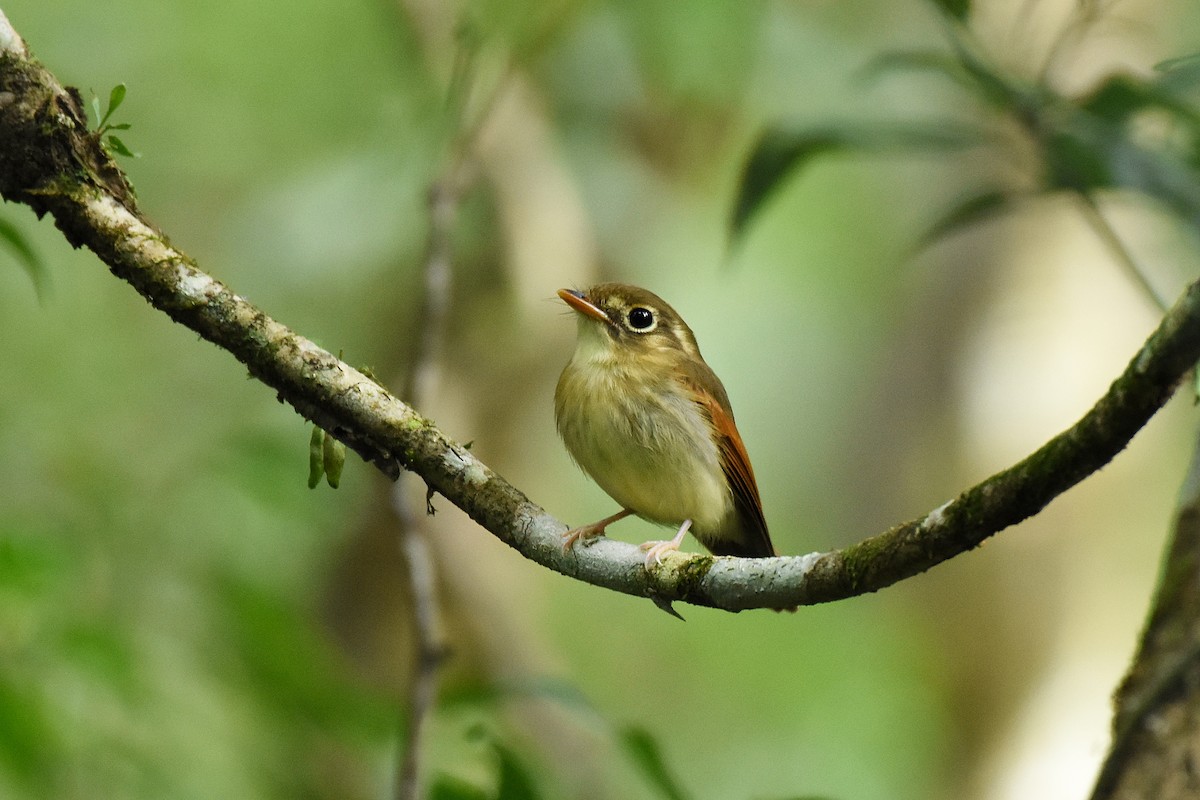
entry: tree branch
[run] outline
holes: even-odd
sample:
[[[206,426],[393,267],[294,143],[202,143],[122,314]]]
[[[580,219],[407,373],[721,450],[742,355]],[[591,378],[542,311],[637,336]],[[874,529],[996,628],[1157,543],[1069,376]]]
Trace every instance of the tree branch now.
[[[276,390],[279,397],[394,479],[402,467],[412,471],[501,540],[535,562],[581,581],[661,602],[681,601],[731,610],[827,602],[881,589],[970,549],[1002,529],[1034,515],[1056,497],[1111,460],[1166,401],[1200,355],[1200,282],[1188,288],[1110,389],[1082,419],[1021,462],[975,486],[929,514],[842,550],[799,557],[744,559],[681,554],[669,556],[661,566],[648,571],[636,545],[604,539],[563,554],[560,542],[566,528],[425,418],[369,378],[270,317],[203,271],[139,213],[123,176],[88,129],[77,92],[67,89],[27,54],[24,44],[0,11],[0,195],[27,204],[40,215],[49,213],[72,245],[88,247],[159,310],[235,356],[259,380]]]
[[[1183,800],[1196,797],[1198,783],[1195,756],[1200,737],[1200,706],[1195,701],[1195,688],[1200,682],[1200,556],[1200,441],[1197,442],[1176,512],[1173,536],[1163,563],[1163,572],[1136,658],[1114,699],[1113,741],[1091,797],[1095,800],[1131,800],[1152,797],[1158,800]]]

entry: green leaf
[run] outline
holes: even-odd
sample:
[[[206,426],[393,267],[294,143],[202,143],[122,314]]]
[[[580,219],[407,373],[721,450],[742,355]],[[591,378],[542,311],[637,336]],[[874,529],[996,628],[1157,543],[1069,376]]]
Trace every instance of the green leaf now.
[[[933,72],[950,78],[962,86],[972,86],[973,82],[969,78],[960,60],[944,50],[926,50],[909,50],[888,52],[872,60],[860,71],[859,76],[866,80],[873,80],[881,77],[884,73],[898,71],[922,71]]]
[[[107,138],[108,145],[111,150],[121,155],[132,158],[139,158],[141,155],[132,151],[125,145],[121,139],[114,135],[109,135]]]
[[[1080,103],[1081,108],[1107,121],[1121,123],[1138,111],[1157,103],[1158,99],[1149,91],[1146,85],[1125,75],[1115,75],[1106,80],[1087,97],[1082,99]]]
[[[1002,190],[989,189],[969,196],[954,205],[934,222],[920,238],[915,249],[919,251],[952,234],[992,218],[1014,206],[1014,197]]]
[[[122,124],[109,125],[106,130],[128,130],[132,127],[130,123],[120,123]]]
[[[488,792],[466,781],[446,773],[439,773],[434,779],[429,792],[429,800],[489,800]]]
[[[118,83],[110,92],[109,102],[107,112],[107,116],[111,116],[124,101],[126,94],[126,85],[123,83]]]
[[[96,96],[93,89],[92,91],[91,106],[95,116],[97,130],[102,126],[102,113],[99,99],[97,95]]]
[[[1154,71],[1165,73],[1180,70],[1200,70],[1200,53],[1194,53],[1188,55],[1176,57],[1159,62],[1153,66]]]
[[[126,89],[124,83],[114,86],[110,93],[108,106],[101,118],[100,114],[99,99],[93,95],[93,106],[96,112],[98,119],[97,130],[101,132],[107,130],[106,125],[108,120],[125,99]]]
[[[324,473],[324,449],[325,431],[314,424],[310,438],[309,449],[309,467],[308,488],[314,489],[320,481]]]
[[[1184,122],[1194,125],[1200,122],[1200,115],[1192,104],[1173,93],[1169,76],[1164,76],[1157,82],[1148,82],[1133,76],[1118,74],[1109,77],[1088,95],[1079,101],[1079,106],[1085,111],[1104,121],[1121,125],[1135,114],[1149,108],[1160,108],[1168,111]]]
[[[1200,57],[1192,57],[1187,62],[1163,72],[1156,77],[1154,83],[1164,91],[1176,95],[1187,95],[1194,96],[1197,89],[1200,85]]]
[[[970,12],[970,0],[932,0],[933,4],[943,13],[961,22],[965,22],[969,16]]]
[[[903,124],[861,124],[839,128],[830,127],[798,131],[771,129],[764,133],[752,151],[742,174],[731,220],[731,238],[739,237],[752,218],[794,173],[817,157],[835,152],[851,150],[874,153],[883,151],[932,152],[942,153],[977,145],[984,141],[984,136],[978,129],[942,121],[938,122]]]
[[[731,222],[731,237],[737,238],[751,219],[791,176],[793,172],[818,155],[844,148],[846,144],[843,137],[827,131],[788,132],[779,130],[769,130],[759,140],[753,149],[740,178],[738,192]]]
[[[1063,130],[1053,132],[1043,139],[1043,148],[1046,161],[1047,174],[1046,179],[1051,189],[1062,188],[1085,193],[1114,186],[1112,167],[1115,162],[1112,151],[1093,141],[1083,139],[1074,132]]]
[[[1172,71],[1151,82],[1126,75],[1113,75],[1077,103],[1076,113],[1043,114],[1041,140],[1047,187],[1089,193],[1112,187],[1140,192],[1164,204],[1188,224],[1195,225],[1200,216],[1200,112],[1172,83],[1176,74]],[[1170,114],[1171,134],[1157,144],[1143,144],[1132,137],[1133,124],[1146,109]]]
[[[346,452],[345,445],[326,432],[322,450],[322,461],[327,481],[330,487],[334,489],[338,488],[343,467],[345,462]]]
[[[861,71],[860,77],[865,80],[876,80],[887,72],[903,70],[934,72],[950,79],[973,96],[996,109],[1007,111],[1038,101],[1037,90],[1011,84],[1001,72],[988,64],[961,42],[953,42],[952,52],[936,50],[912,50],[887,53],[868,63]]]
[[[39,301],[45,301],[49,275],[45,265],[21,230],[16,225],[0,217],[0,239],[7,243],[9,247],[29,277]]]
[[[642,728],[630,725],[623,728],[619,733],[619,738],[634,762],[641,770],[650,783],[658,790],[661,795],[669,800],[687,800],[688,796],[671,773],[663,757],[661,749],[651,734]]]
[[[528,771],[516,756],[514,752],[498,741],[493,741],[492,745],[499,760],[499,778],[496,799],[501,800],[537,800],[540,796]]]
[[[447,687],[439,697],[439,707],[444,709],[458,706],[475,707],[507,701],[533,698],[552,702],[571,710],[599,718],[599,712],[577,685],[568,681],[545,677],[537,678],[502,680],[482,682],[462,682],[453,687]]]
[[[1114,185],[1141,192],[1166,206],[1187,224],[1194,226],[1200,222],[1200,184],[1197,180],[1197,167],[1178,155],[1167,151],[1154,151],[1136,147],[1125,139],[1105,147],[1104,153],[1112,172]]]
[[[1037,90],[1023,89],[1010,83],[1008,77],[1001,71],[985,61],[984,56],[971,47],[968,43],[960,38],[951,37],[950,43],[957,60],[962,66],[964,73],[974,86],[973,92],[983,101],[998,109],[1008,111],[1039,100],[1039,96],[1029,97]]]

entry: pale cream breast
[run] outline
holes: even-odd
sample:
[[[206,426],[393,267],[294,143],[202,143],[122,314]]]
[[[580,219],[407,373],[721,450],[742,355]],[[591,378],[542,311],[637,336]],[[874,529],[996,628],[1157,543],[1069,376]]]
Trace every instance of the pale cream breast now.
[[[719,530],[731,521],[732,499],[707,422],[698,405],[665,373],[665,365],[647,361],[633,377],[613,358],[603,330],[592,324],[580,326],[580,338],[574,356],[561,375],[556,396],[556,420],[561,437],[573,458],[616,502],[655,523],[677,525],[690,518],[697,533]]]

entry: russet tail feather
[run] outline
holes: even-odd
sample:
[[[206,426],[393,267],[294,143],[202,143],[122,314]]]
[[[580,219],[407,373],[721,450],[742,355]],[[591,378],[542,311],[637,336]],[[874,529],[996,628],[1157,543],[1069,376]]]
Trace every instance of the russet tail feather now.
[[[699,390],[692,384],[696,400],[703,408],[713,427],[721,466],[730,487],[741,531],[738,539],[724,538],[705,543],[714,554],[748,557],[771,557],[777,554],[771,542],[751,462],[728,406],[728,400]]]

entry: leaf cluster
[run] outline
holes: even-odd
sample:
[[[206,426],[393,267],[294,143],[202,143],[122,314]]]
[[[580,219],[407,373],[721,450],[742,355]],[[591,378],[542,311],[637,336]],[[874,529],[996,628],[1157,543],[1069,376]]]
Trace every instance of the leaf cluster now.
[[[897,52],[880,57],[864,71],[872,79],[902,71],[928,72],[948,79],[979,106],[981,125],[942,121],[870,123],[802,128],[780,125],[769,127],[759,138],[743,167],[730,220],[731,237],[736,241],[782,187],[816,158],[836,154],[921,154],[948,157],[979,147],[1002,149],[1007,143],[999,131],[1015,128],[1033,147],[1037,167],[1029,182],[1019,187],[997,181],[974,187],[936,218],[918,242],[923,247],[1011,209],[1035,196],[1069,192],[1090,202],[1100,192],[1129,191],[1148,197],[1193,228],[1200,228],[1200,108],[1195,101],[1200,79],[1200,55],[1190,55],[1159,64],[1152,76],[1113,73],[1085,92],[1065,95],[1041,79],[1033,81],[1010,75],[993,63],[959,23],[969,16],[969,2],[937,2],[948,18],[947,48]]]
[[[97,123],[96,128],[93,134],[109,151],[120,155],[132,158],[137,158],[141,155],[134,152],[116,135],[111,131],[123,131],[131,129],[131,123],[111,123],[110,119],[123,102],[126,96],[127,88],[123,82],[113,87],[109,95],[107,106],[102,110],[99,97],[93,93],[91,104]]]
[[[452,772],[440,771],[434,776],[429,793],[430,800],[538,800],[552,795],[540,785],[535,771],[530,768],[527,758],[483,725],[476,725],[467,732],[468,738],[485,743],[492,762],[492,785],[485,788]],[[636,725],[626,725],[613,730],[614,737],[631,765],[637,770],[654,796],[666,800],[689,800],[693,795],[685,789],[667,762],[661,744],[647,729]],[[549,686],[549,695],[575,705],[583,701],[573,692],[566,697],[559,688]],[[504,693],[504,689],[472,694],[474,702],[500,698]]]
[[[314,425],[310,436],[309,447],[309,465],[308,488],[315,489],[323,476],[331,488],[335,489],[339,487],[346,456],[346,449],[344,444],[336,439],[318,426]]]
[[[127,86],[123,82],[111,88],[106,106],[102,107],[99,97],[93,93],[91,107],[96,119],[96,127],[91,135],[109,152],[132,158],[137,158],[141,155],[134,152],[112,131],[125,131],[131,129],[131,123],[119,123],[111,122],[114,114],[123,103],[127,93]],[[44,300],[49,280],[47,267],[24,232],[16,225],[5,219],[0,219],[0,238],[31,280],[39,299]]]

